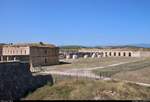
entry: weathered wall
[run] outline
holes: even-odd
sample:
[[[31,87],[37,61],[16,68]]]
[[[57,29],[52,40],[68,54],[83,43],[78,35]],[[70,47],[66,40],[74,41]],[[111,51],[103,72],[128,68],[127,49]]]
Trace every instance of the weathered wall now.
[[[132,57],[141,57],[140,51],[133,51],[132,53]]]
[[[102,52],[104,57],[107,55],[109,57],[116,57],[114,56],[119,57],[119,56],[124,57],[130,57],[131,54],[131,57],[143,57],[150,56],[150,51],[145,52],[147,51],[137,51],[131,50],[127,49],[129,50],[125,49],[127,50],[119,49],[82,49],[78,51],[81,52]],[[129,54],[130,52],[130,56]]]
[[[30,50],[30,60],[33,65],[33,67],[40,66],[49,65],[58,64],[59,62],[59,48],[55,47],[52,48],[48,47],[31,47]]]
[[[8,55],[6,56],[19,55],[29,55],[30,54],[28,45],[27,47],[23,46],[3,46],[3,50],[2,53],[4,56]]]
[[[150,57],[150,51],[141,51],[140,53],[141,57]]]
[[[42,86],[48,82],[51,82],[53,85],[53,81],[52,76],[48,75],[49,76],[32,76],[32,74],[29,69],[29,64],[25,63],[13,62],[6,62],[4,63],[0,63],[0,99],[2,100],[6,99],[4,100],[13,99],[19,99],[29,92],[32,91],[37,88]]]

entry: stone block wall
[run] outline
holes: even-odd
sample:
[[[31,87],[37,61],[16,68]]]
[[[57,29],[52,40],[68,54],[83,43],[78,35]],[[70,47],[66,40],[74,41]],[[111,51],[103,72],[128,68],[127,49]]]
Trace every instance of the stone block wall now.
[[[40,87],[44,85],[49,82],[53,84],[53,80],[51,75],[43,76],[42,75],[38,76],[32,76],[32,73],[30,71],[29,65],[28,63],[12,62],[2,62],[4,63],[0,63],[0,99],[3,100],[14,100],[19,99],[23,97],[29,92],[35,90],[35,89]]]
[[[50,65],[59,64],[59,48],[55,47],[49,48],[51,47],[31,47],[30,50],[30,60],[32,64],[33,67],[44,66]]]
[[[141,57],[150,57],[150,51],[141,51],[140,53]]]

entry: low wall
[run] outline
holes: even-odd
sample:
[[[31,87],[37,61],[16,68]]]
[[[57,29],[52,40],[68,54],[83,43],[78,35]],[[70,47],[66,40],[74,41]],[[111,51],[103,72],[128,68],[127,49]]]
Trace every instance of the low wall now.
[[[29,92],[35,90],[35,89],[40,87],[44,85],[49,82],[52,84],[53,84],[53,80],[51,75],[44,76],[40,75],[36,76],[32,76],[32,72],[31,74],[29,67],[29,64],[25,63],[15,62],[2,62],[4,63],[0,63],[0,99],[3,100],[17,100],[23,97]]]
[[[140,53],[141,57],[150,57],[150,51],[141,51]]]

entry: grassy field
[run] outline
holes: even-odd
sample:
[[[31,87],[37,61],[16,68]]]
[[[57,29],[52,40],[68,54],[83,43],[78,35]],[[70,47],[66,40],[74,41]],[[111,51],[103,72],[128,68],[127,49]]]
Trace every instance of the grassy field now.
[[[142,60],[139,58],[123,57],[107,57],[105,58],[95,58],[91,59],[93,58],[84,59],[82,58],[74,60],[62,60],[65,62],[70,62],[70,64],[65,64],[50,66],[46,67],[47,69],[56,68],[61,69],[66,68],[64,69],[68,68],[70,69],[71,68],[85,68],[96,67],[107,66],[105,65],[115,64],[121,62],[125,62],[129,61],[127,62],[131,61]]]
[[[131,71],[121,72],[114,75],[113,78],[122,80],[126,80],[139,82],[146,83],[150,84],[150,65],[149,67],[145,67],[145,68],[133,71]]]
[[[128,84],[123,82],[117,81],[103,81],[97,80],[99,81],[93,80],[71,80],[67,79],[69,80],[62,81],[52,86],[48,85],[46,85],[43,87],[36,90],[35,92],[31,93],[26,97],[21,100],[97,100],[95,99],[100,100],[149,100],[150,98],[150,88],[146,87],[144,87],[134,84]]]
[[[150,83],[150,60],[149,58],[147,59],[131,63],[120,65],[112,67],[108,67],[103,69],[94,70],[93,72],[99,75],[101,74],[99,73],[104,74],[105,74],[109,76],[114,78],[119,79],[134,81],[142,82],[146,83]]]

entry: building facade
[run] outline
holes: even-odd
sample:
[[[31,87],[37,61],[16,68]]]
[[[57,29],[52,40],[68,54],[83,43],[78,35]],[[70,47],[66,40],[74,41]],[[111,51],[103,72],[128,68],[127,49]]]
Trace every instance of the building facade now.
[[[141,49],[137,50],[131,49],[80,49],[79,52],[82,53],[80,52],[85,53],[94,53],[101,56],[102,57],[150,57],[150,51],[146,51],[142,49],[141,51]]]
[[[45,45],[37,44],[38,45],[30,44],[18,44],[16,45],[4,45],[0,48],[2,49],[1,52],[1,61],[20,61],[28,63],[30,63],[31,68],[32,67],[45,66],[57,64],[59,63],[59,48],[53,45],[47,44],[48,45],[43,44]]]

